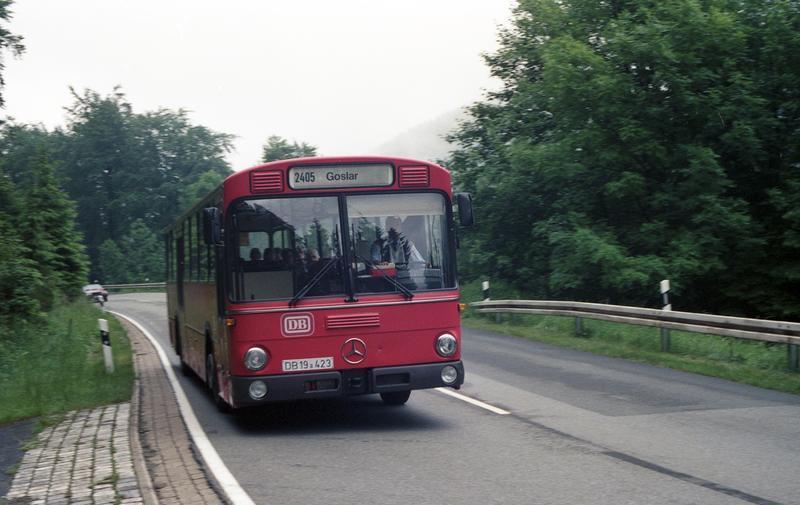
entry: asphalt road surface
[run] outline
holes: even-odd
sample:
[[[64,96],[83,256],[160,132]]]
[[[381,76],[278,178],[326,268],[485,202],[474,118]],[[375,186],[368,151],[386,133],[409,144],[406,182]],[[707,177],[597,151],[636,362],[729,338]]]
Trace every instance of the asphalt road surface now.
[[[198,381],[181,377],[182,385],[212,444],[245,491],[259,504],[526,504],[675,504],[800,503],[800,397],[696,375],[567,350],[487,332],[464,329],[463,355],[467,374],[461,393],[512,412],[502,416],[433,390],[415,391],[404,407],[385,407],[376,395],[344,400],[277,404],[239,417],[217,413]],[[169,350],[164,294],[111,295],[107,307],[136,319]],[[177,370],[178,357],[168,352]]]

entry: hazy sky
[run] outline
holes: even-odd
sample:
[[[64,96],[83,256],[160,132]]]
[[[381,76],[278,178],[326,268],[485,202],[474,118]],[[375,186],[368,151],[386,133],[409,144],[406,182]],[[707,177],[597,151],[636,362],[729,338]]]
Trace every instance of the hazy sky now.
[[[68,86],[92,89],[106,95],[119,83],[137,113],[161,107],[190,110],[192,122],[238,136],[235,152],[228,157],[236,170],[257,163],[265,137],[272,134],[315,144],[322,154],[367,154],[392,137],[439,115],[480,99],[484,89],[495,87],[479,54],[496,49],[497,26],[508,21],[513,0],[247,0],[232,1],[78,0],[16,0],[10,30],[25,37],[26,52],[19,60],[6,56],[5,114],[24,122],[44,123],[48,128],[65,123],[63,107],[71,103]]]

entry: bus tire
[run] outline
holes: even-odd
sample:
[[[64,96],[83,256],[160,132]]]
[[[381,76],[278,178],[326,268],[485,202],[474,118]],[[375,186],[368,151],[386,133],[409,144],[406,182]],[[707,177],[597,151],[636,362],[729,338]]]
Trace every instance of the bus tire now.
[[[380,393],[380,396],[383,402],[387,405],[397,406],[405,404],[408,400],[411,393],[410,389],[405,391],[401,391]]]
[[[215,358],[214,360],[213,351],[208,350],[206,357],[206,383],[208,387],[209,394],[215,406],[219,412],[225,413],[229,413],[231,410],[230,406],[223,400],[219,393],[219,387],[217,379]]]

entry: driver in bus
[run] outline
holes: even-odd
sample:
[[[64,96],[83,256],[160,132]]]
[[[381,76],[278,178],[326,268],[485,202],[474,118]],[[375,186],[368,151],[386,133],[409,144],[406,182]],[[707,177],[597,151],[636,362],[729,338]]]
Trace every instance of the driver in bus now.
[[[397,216],[390,216],[385,220],[386,235],[377,239],[373,244],[371,250],[372,261],[406,265],[410,263],[424,263],[424,259],[415,246],[403,233],[402,226],[402,220]]]

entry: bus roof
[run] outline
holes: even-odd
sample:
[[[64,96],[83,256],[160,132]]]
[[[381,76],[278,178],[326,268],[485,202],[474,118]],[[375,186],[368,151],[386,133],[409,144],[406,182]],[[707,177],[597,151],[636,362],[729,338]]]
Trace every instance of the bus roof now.
[[[224,181],[224,200],[226,206],[236,198],[252,195],[287,194],[311,194],[323,192],[430,189],[438,189],[452,196],[451,177],[449,171],[434,162],[407,158],[380,156],[338,156],[336,157],[308,157],[276,161],[251,167],[232,174]],[[293,180],[288,176],[291,172],[294,179],[300,176],[297,172],[315,172],[324,179],[314,182]],[[327,169],[334,169],[333,180],[324,181]],[[387,167],[385,178],[380,173],[383,167]],[[353,173],[346,173],[346,167],[351,167]],[[362,184],[362,179],[370,181]]]
[[[408,165],[426,165],[449,174],[449,171],[434,162],[416,159],[400,157],[380,156],[331,156],[305,157],[274,161],[249,167],[245,169],[237,171],[230,175],[228,179],[254,171],[269,169],[287,169],[293,166],[334,164],[344,164],[389,163],[395,166]]]

